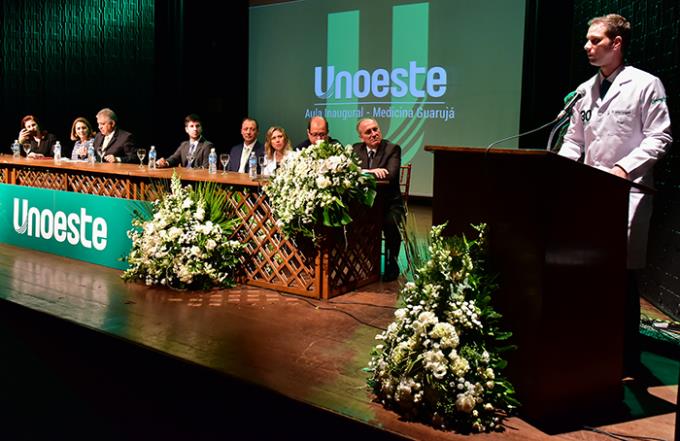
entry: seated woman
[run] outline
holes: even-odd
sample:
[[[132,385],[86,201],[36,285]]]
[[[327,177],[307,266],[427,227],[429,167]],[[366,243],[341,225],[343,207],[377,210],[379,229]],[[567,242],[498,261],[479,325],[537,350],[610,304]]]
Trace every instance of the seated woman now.
[[[32,158],[38,158],[46,156],[53,157],[53,148],[57,140],[55,135],[51,134],[46,131],[42,131],[38,121],[36,117],[32,115],[25,115],[21,121],[21,130],[18,137],[18,142],[22,145],[23,155]],[[31,145],[27,152],[25,145]]]
[[[292,150],[291,143],[283,127],[273,126],[266,131],[265,148],[266,165],[263,171],[263,175],[273,175],[277,167]]]
[[[93,140],[94,136],[92,126],[86,118],[82,117],[77,117],[74,121],[72,125],[70,139],[76,141],[74,145],[71,157],[72,160],[78,160],[87,159],[88,153],[88,141]]]

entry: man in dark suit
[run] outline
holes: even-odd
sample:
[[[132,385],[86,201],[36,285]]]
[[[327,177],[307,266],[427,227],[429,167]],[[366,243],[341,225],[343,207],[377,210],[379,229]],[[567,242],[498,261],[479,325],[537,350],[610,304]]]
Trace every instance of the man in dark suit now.
[[[183,167],[204,168],[208,168],[208,159],[211,149],[215,146],[202,136],[202,125],[200,117],[195,114],[190,114],[184,118],[185,131],[189,136],[189,140],[182,142],[175,152],[167,159],[161,158],[157,160],[157,166],[162,168],[165,167],[174,167],[180,165]],[[188,160],[191,156],[191,161]]]
[[[307,139],[300,143],[294,148],[297,150],[301,150],[310,146],[320,140],[325,140],[331,143],[336,143],[340,144],[340,141],[329,137],[329,129],[327,120],[321,116],[316,116],[309,119],[307,130]]]
[[[258,130],[258,124],[256,120],[252,118],[246,118],[242,122],[241,133],[244,142],[233,146],[230,150],[230,161],[228,166],[228,170],[236,172],[245,173],[249,173],[249,167],[248,160],[251,152],[255,152],[256,159],[264,155],[264,146],[257,140]]]
[[[400,228],[404,222],[405,211],[399,185],[399,175],[401,163],[401,150],[400,146],[383,139],[379,125],[374,119],[364,118],[359,121],[356,127],[362,142],[353,145],[353,149],[360,159],[362,168],[367,172],[373,173],[378,180],[385,180],[389,182],[387,186],[379,189],[379,197],[383,198],[384,203],[383,232],[385,240],[385,270],[383,276],[383,281],[391,281],[397,279],[399,275],[398,258],[401,241]]]
[[[117,117],[114,111],[108,108],[104,108],[97,113],[96,118],[99,130],[94,139],[93,145],[96,151],[100,151],[104,161],[109,162],[120,162],[129,163],[135,160],[136,151],[134,138],[132,134],[117,127]]]

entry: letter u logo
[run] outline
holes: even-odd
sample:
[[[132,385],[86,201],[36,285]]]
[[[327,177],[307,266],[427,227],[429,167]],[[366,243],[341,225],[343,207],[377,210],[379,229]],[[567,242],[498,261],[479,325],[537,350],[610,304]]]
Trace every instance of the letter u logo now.
[[[21,218],[22,220],[21,225],[18,221],[19,213],[20,209],[19,204],[19,199],[15,198],[13,200],[13,226],[15,230],[18,234],[25,234],[27,229],[28,224],[27,220],[28,220],[27,212],[28,204],[27,200],[23,199]]]
[[[315,94],[318,98],[326,100],[326,106],[341,106],[342,109],[351,110],[360,108],[356,98],[348,99],[342,98],[346,95],[337,93],[340,88],[348,89],[351,84],[340,84],[335,80],[336,72],[345,71],[353,74],[359,70],[360,62],[360,14],[358,10],[328,13],[327,44],[327,69],[315,66]],[[429,2],[392,6],[392,48],[384,47],[384,53],[392,53],[392,69],[408,67],[410,62],[415,62],[419,66],[427,66],[429,57]],[[423,143],[424,120],[399,116],[390,118],[388,122],[381,124],[384,136],[394,142],[402,144],[402,162],[409,162],[421,148]],[[341,139],[352,139],[356,136],[355,129],[356,119],[349,118],[333,120],[333,133],[338,135]],[[399,103],[393,103],[389,105],[393,110],[410,109],[416,110],[421,105],[418,98],[408,95],[398,99]],[[422,75],[417,79],[413,79],[418,89],[422,90],[426,77]],[[324,82],[324,69],[327,76]],[[322,90],[325,82],[326,90]],[[394,98],[389,93],[388,98]]]

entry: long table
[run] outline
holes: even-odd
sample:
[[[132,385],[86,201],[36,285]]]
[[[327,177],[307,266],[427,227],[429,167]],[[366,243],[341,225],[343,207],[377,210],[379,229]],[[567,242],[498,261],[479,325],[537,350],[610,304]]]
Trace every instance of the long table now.
[[[253,180],[246,174],[233,172],[210,174],[205,169],[149,169],[135,164],[63,162],[58,164],[49,159],[37,159],[15,158],[9,155],[0,155],[0,182],[10,184],[138,200],[152,200],[156,198],[154,180],[170,179],[175,172],[183,182],[212,181],[224,186],[228,193],[228,205],[241,220],[233,236],[247,246],[242,260],[243,282],[250,285],[318,299],[328,299],[378,280],[380,269],[380,225],[379,202],[371,208],[362,207],[352,211],[353,222],[345,229],[323,229],[319,243],[315,244],[308,240],[287,238],[276,225],[267,196],[262,188],[266,181]]]

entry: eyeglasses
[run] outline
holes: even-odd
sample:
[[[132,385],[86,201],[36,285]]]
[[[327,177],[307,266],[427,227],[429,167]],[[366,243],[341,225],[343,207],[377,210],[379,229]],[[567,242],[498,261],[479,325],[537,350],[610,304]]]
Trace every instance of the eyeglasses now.
[[[328,135],[327,134],[326,132],[317,132],[311,133],[310,131],[309,135],[312,137],[317,138],[322,138]]]

